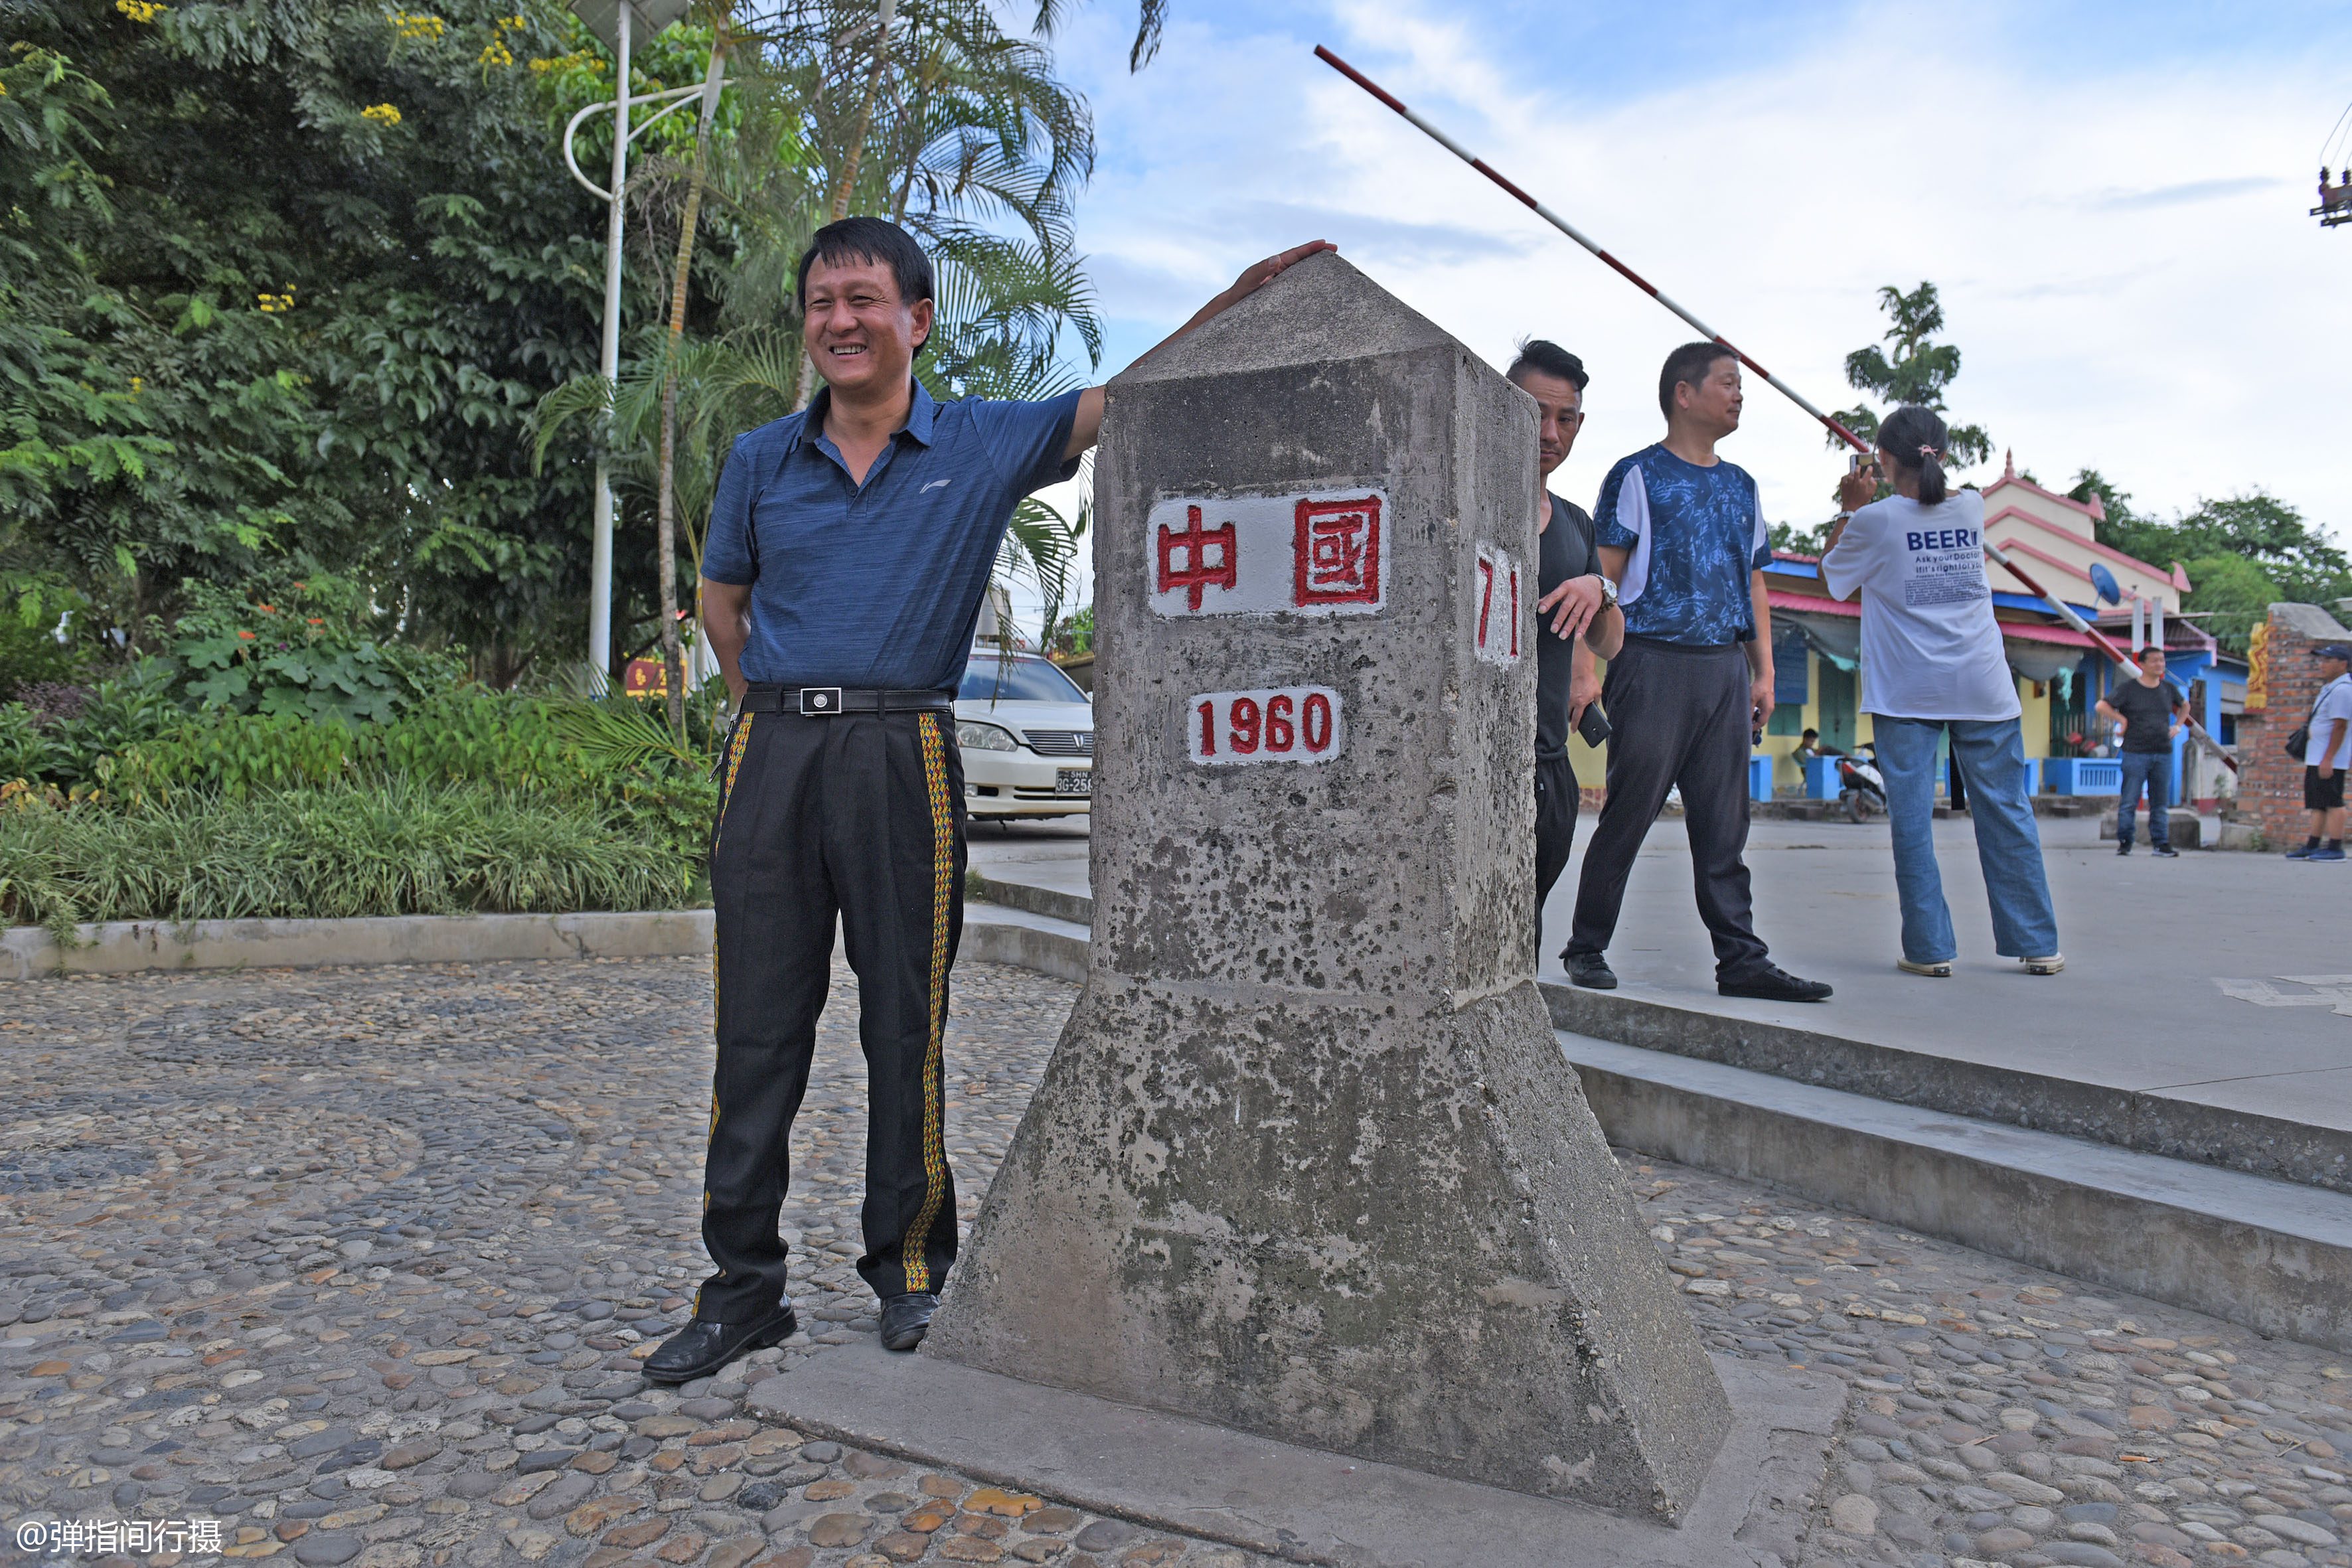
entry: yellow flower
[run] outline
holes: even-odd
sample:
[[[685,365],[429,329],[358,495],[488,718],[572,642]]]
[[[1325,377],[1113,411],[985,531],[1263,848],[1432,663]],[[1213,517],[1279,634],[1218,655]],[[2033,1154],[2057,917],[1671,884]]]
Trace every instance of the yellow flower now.
[[[134,22],[149,25],[170,7],[154,0],[116,0],[116,10]]]
[[[445,20],[432,14],[394,12],[388,14],[388,18],[402,37],[437,40],[442,37],[446,28]]]
[[[143,378],[137,376],[132,376],[130,383],[130,395],[134,398],[140,395],[143,390]]]
[[[387,128],[397,126],[402,121],[402,116],[398,109],[387,101],[362,110],[362,117],[376,122]]]
[[[485,47],[477,63],[487,68],[493,66],[503,67],[511,66],[514,62],[513,57],[501,38],[494,38]]]

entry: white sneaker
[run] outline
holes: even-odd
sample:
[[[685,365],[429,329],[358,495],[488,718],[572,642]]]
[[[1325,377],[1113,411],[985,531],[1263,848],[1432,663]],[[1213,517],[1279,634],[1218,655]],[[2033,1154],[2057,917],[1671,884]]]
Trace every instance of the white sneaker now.
[[[1952,963],[1948,961],[1926,963],[1916,962],[1906,959],[1899,959],[1897,966],[1901,972],[1926,977],[1950,977],[1954,972]]]
[[[2053,953],[2047,956],[2024,958],[2021,960],[2029,974],[2046,975],[2059,973],[2065,966],[2065,961],[2062,953]]]

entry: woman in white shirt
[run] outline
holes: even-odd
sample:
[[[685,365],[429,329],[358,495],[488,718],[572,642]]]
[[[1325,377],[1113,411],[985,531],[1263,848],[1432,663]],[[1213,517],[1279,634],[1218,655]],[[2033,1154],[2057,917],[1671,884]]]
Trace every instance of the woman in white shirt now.
[[[1873,715],[1875,749],[1886,786],[1902,919],[1902,970],[1917,975],[1950,976],[1958,948],[1942,889],[1933,837],[1934,773],[1939,736],[1945,733],[1968,781],[1972,826],[1990,905],[1996,949],[2038,974],[2055,973],[2064,966],[2027,785],[2018,693],[2007,665],[1983,562],[1981,495],[1948,489],[1941,464],[1948,435],[1943,420],[1928,409],[1906,405],[1882,425],[1875,468],[1846,475],[1822,571],[1830,594],[1843,600],[1861,592],[1862,708]],[[1886,475],[1895,495],[1874,502],[1879,472]]]

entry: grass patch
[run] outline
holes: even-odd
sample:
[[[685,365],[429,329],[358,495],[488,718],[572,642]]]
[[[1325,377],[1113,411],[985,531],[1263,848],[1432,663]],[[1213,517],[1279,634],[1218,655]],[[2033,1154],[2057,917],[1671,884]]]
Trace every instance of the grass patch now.
[[[639,810],[600,810],[588,802],[473,782],[438,783],[398,775],[245,795],[190,790],[126,806],[51,805],[28,798],[0,813],[0,919],[58,929],[79,922],[646,910],[690,907],[704,900],[699,858],[674,826],[649,832]]]

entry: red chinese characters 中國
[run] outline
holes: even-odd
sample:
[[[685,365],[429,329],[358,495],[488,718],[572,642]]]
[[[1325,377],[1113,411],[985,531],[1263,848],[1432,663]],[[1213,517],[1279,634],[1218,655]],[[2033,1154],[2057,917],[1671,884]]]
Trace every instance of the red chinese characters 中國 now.
[[[1167,617],[1288,613],[1313,615],[1376,614],[1383,608],[1389,568],[1387,497],[1377,489],[1273,496],[1172,497],[1154,504],[1147,522],[1149,593],[1154,612]]]

